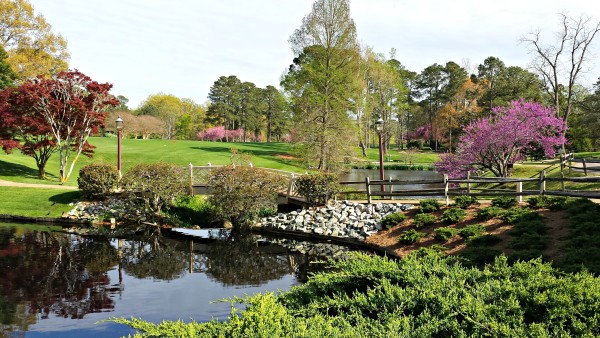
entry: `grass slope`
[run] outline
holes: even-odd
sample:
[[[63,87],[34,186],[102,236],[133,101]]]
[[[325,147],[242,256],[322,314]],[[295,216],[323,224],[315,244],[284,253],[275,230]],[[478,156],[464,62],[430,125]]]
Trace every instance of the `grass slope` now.
[[[79,200],[80,196],[80,191],[54,189],[10,187],[0,187],[0,214],[4,214],[35,217],[60,217],[63,212],[67,212],[73,208],[68,204]]]
[[[231,164],[230,149],[234,148],[245,153],[251,154],[253,163],[257,166],[297,172],[305,172],[300,162],[291,156],[291,145],[284,143],[227,143],[221,142],[154,140],[145,140],[123,139],[122,144],[122,161],[123,171],[139,163],[149,163],[163,161],[185,166],[191,163],[195,165],[206,165],[210,162],[215,165]],[[50,159],[47,165],[47,181],[37,180],[37,168],[33,158],[22,155],[18,151],[10,155],[0,153],[0,179],[18,182],[57,184],[59,175],[58,154],[54,154]],[[89,141],[92,145],[96,146],[94,158],[80,157],[66,185],[77,185],[77,178],[79,170],[82,166],[95,162],[105,162],[117,164],[117,138],[108,138],[92,137]]]

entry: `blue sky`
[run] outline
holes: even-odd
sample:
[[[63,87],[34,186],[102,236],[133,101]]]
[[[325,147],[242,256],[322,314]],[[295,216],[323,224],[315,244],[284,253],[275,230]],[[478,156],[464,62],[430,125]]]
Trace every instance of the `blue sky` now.
[[[161,92],[202,103],[206,101],[209,89],[219,76],[235,75],[243,81],[253,82],[260,87],[271,85],[278,87],[280,77],[293,58],[288,39],[301,24],[302,18],[311,11],[312,0],[105,0],[101,1],[75,0],[30,0],[36,12],[43,14],[56,32],[66,37],[71,55],[70,68],[78,69],[98,81],[113,83],[113,94],[128,96],[132,109],[150,95]],[[532,30],[541,29],[543,38],[550,39],[559,26],[558,12],[566,12],[572,16],[587,15],[600,19],[600,0],[455,0],[353,0],[351,4],[351,14],[356,23],[358,36],[361,43],[387,55],[392,47],[396,49],[396,58],[410,70],[419,72],[430,64],[451,61],[476,67],[488,56],[497,56],[509,66],[527,67],[532,57],[518,39]],[[590,87],[600,75],[600,68],[593,63],[595,56],[583,84]],[[593,51],[596,57],[600,49],[600,36]]]

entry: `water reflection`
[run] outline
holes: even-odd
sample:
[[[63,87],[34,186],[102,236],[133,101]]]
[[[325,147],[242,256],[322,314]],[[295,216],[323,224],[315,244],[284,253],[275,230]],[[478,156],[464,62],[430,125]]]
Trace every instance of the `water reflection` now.
[[[255,237],[231,239],[223,233],[220,240],[210,243],[177,240],[164,237],[155,229],[150,229],[144,237],[130,239],[116,239],[101,237],[84,237],[62,233],[30,230],[22,227],[0,224],[0,337],[16,332],[36,331],[41,326],[56,331],[56,337],[63,336],[60,331],[74,326],[64,321],[76,319],[81,323],[76,329],[90,330],[99,328],[95,322],[113,316],[135,316],[150,319],[184,319],[209,320],[211,316],[225,317],[229,311],[226,307],[209,308],[210,301],[240,295],[239,290],[265,291],[264,286],[271,290],[286,289],[303,281],[319,267],[311,263],[324,258],[306,253],[315,251],[308,243],[304,245],[294,242],[275,244]],[[173,305],[169,294],[185,294],[191,301],[185,300]],[[170,306],[168,317],[164,308]],[[105,336],[116,336],[124,332]]]

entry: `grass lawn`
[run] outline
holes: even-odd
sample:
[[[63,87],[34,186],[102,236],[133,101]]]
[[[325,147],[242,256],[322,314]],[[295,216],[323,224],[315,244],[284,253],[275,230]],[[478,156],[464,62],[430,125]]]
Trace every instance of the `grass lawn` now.
[[[426,151],[408,152],[405,150],[390,149],[384,157],[384,162],[394,162],[400,164],[405,164],[430,165],[439,159],[439,154],[431,151]],[[356,154],[356,158],[369,162],[379,162],[379,148],[371,148],[367,149],[367,158],[363,158],[361,149],[357,147]]]
[[[304,172],[301,162],[295,159],[291,153],[291,145],[286,143],[232,143],[178,140],[179,141],[161,140],[145,140],[123,139],[122,144],[122,165],[124,171],[138,163],[167,162],[185,166],[191,163],[198,166],[210,163],[217,165],[230,164],[230,149],[234,148],[246,153],[252,154],[252,161],[257,166],[297,172]],[[0,179],[18,182],[58,184],[59,177],[58,153],[53,154],[48,162],[46,170],[48,179],[44,181],[37,178],[37,168],[32,157],[24,156],[17,151],[10,155],[0,152]],[[117,163],[117,139],[113,137],[94,137],[89,140],[90,144],[96,146],[94,158],[80,157],[66,185],[77,185],[78,170],[83,166],[95,162]]]
[[[80,197],[80,191],[54,189],[10,187],[0,187],[0,214],[5,214],[34,217],[60,217],[63,213],[71,210],[72,208],[69,203],[78,201]]]

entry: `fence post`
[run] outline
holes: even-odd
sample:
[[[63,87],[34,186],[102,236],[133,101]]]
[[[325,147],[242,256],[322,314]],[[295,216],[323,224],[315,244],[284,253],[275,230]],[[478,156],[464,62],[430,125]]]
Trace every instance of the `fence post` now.
[[[368,201],[369,204],[371,204],[371,194],[370,181],[369,177],[366,177],[365,179],[366,189]]]
[[[565,159],[565,154],[561,152],[560,155],[560,167],[561,173],[562,173],[564,169]]]
[[[570,153],[566,156],[568,156],[568,163],[569,169],[569,173],[571,173],[572,169],[572,165],[573,153]]]
[[[193,165],[190,161],[189,165],[190,181],[189,179],[190,191],[190,195],[194,196],[193,183]]]
[[[582,162],[584,171],[584,175],[587,176],[587,167],[585,158],[582,158]]]
[[[470,171],[467,171],[467,193],[470,197],[471,191],[471,183],[469,182],[470,180]]]
[[[540,171],[539,185],[540,189],[540,195],[544,195],[546,182],[545,181],[545,170],[541,170],[543,171]]]
[[[444,174],[443,178],[444,180],[445,190],[445,194],[446,206],[450,205],[449,204],[449,198],[448,193],[449,189],[448,176],[447,174]]]
[[[522,193],[523,189],[522,190],[523,184],[522,180],[521,182],[520,180],[518,183],[517,181],[516,192],[518,193]],[[520,204],[523,200],[523,196],[521,195],[517,195],[517,200]]]
[[[389,186],[390,194],[393,193],[393,185],[390,184]],[[390,182],[392,182],[392,177],[390,176],[388,180],[388,182],[392,183]],[[394,198],[393,197],[391,194],[389,197],[390,200]]]
[[[561,172],[561,188],[563,193],[565,190],[565,184],[564,177],[564,173]]]

